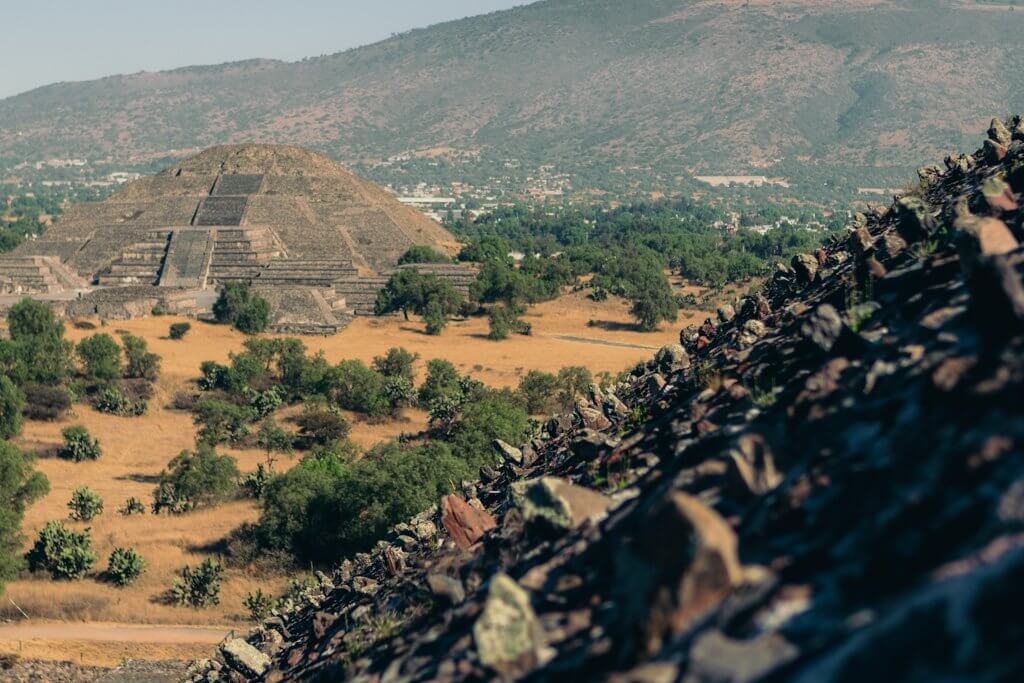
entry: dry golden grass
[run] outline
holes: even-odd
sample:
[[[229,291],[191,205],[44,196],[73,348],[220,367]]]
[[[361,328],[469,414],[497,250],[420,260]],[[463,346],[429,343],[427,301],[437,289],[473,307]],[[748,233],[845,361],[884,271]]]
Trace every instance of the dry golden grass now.
[[[24,660],[67,661],[80,666],[93,667],[115,668],[127,659],[163,662],[176,661],[191,661],[209,656],[213,647],[210,643],[179,644],[147,643],[143,646],[139,642],[48,639],[0,640],[0,655],[16,655]]]
[[[64,427],[80,423],[100,440],[104,454],[100,461],[75,464],[54,458],[39,459],[38,467],[50,480],[52,492],[29,509],[23,526],[29,543],[46,521],[58,518],[82,528],[68,519],[66,505],[74,488],[87,484],[105,499],[105,512],[90,524],[98,559],[95,570],[102,571],[113,546],[135,546],[148,562],[145,574],[132,586],[121,590],[91,577],[75,582],[56,582],[40,577],[25,577],[8,584],[6,594],[34,619],[164,624],[223,624],[244,626],[243,597],[257,588],[272,592],[283,590],[287,576],[254,577],[233,569],[226,574],[219,607],[203,610],[170,606],[159,600],[183,565],[198,563],[211,554],[210,547],[244,522],[257,520],[257,505],[242,501],[186,515],[121,517],[115,510],[131,495],[149,503],[157,474],[174,455],[194,445],[195,431],[190,415],[166,408],[174,394],[195,380],[202,360],[227,361],[230,352],[240,350],[245,337],[226,327],[193,322],[191,332],[180,342],[165,338],[169,325],[179,319],[164,317],[112,322],[93,331],[68,327],[68,337],[75,341],[98,332],[127,330],[148,340],[151,349],[163,357],[162,370],[148,414],[138,418],[121,418],[101,414],[83,405],[75,405],[76,414],[58,423],[28,423],[18,442],[33,451],[57,445]],[[425,359],[446,358],[464,371],[492,386],[513,386],[531,369],[555,371],[566,365],[583,365],[595,372],[617,372],[651,356],[652,350],[676,340],[679,327],[704,316],[692,315],[656,333],[642,334],[630,328],[627,305],[619,300],[596,303],[577,293],[534,307],[526,318],[533,326],[533,335],[496,343],[488,340],[486,319],[454,322],[441,337],[426,336],[419,321],[361,318],[336,337],[303,339],[311,351],[323,351],[331,363],[354,357],[368,362],[393,346],[402,346],[421,355],[420,373]],[[373,424],[355,421],[352,438],[365,447],[425,427],[426,415],[421,411],[408,411],[404,420]],[[257,450],[229,450],[243,471],[252,471],[265,456]],[[611,346],[563,339],[577,337],[632,346]],[[0,616],[21,618],[9,603],[0,607]],[[139,656],[146,648],[127,648],[125,656]],[[287,469],[295,459],[282,458],[277,469]],[[598,326],[588,327],[589,320],[600,321]]]

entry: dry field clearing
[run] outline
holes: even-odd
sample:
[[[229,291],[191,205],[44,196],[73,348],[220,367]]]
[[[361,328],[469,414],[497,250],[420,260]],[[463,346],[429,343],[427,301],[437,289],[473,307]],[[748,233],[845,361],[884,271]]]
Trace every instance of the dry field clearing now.
[[[28,510],[23,529],[30,542],[48,519],[67,519],[67,502],[76,486],[88,485],[104,497],[105,512],[91,523],[98,570],[104,569],[110,549],[121,544],[135,546],[147,561],[147,570],[134,586],[121,590],[90,577],[77,582],[56,582],[43,578],[25,578],[9,583],[0,606],[0,617],[22,620],[8,597],[35,620],[246,626],[242,599],[257,587],[274,592],[284,588],[288,576],[256,577],[228,570],[219,607],[201,610],[171,606],[159,600],[183,565],[200,563],[211,552],[210,547],[243,522],[256,520],[259,512],[253,502],[237,502],[181,516],[120,516],[115,510],[130,496],[150,501],[155,478],[170,459],[194,443],[195,433],[190,414],[165,408],[174,394],[197,378],[202,360],[226,361],[230,352],[239,350],[246,337],[226,327],[194,322],[184,341],[166,339],[168,327],[176,318],[160,317],[110,323],[92,332],[68,327],[67,336],[75,341],[100,331],[127,330],[148,340],[151,349],[162,357],[162,370],[148,414],[135,419],[103,415],[83,405],[75,405],[75,414],[59,423],[28,422],[19,441],[26,449],[37,450],[59,444],[63,427],[80,423],[100,440],[104,454],[100,461],[75,464],[54,458],[41,458],[36,465],[50,479],[51,493]],[[555,371],[566,365],[584,365],[594,372],[617,372],[649,357],[659,346],[676,341],[679,327],[706,316],[694,311],[656,333],[645,334],[632,330],[625,301],[614,299],[596,304],[578,293],[534,307],[526,317],[533,326],[533,335],[496,343],[486,339],[486,319],[454,322],[440,338],[425,335],[418,320],[360,318],[337,336],[303,338],[311,351],[323,351],[331,363],[354,357],[368,362],[393,346],[402,346],[426,358],[447,358],[463,371],[493,386],[513,386],[531,369]],[[375,425],[355,422],[352,438],[365,446],[425,427],[425,414],[409,410],[404,420]],[[264,457],[261,451],[228,449],[244,472],[253,470]],[[0,652],[17,651],[17,641],[0,639]],[[137,648],[159,658],[159,649]],[[285,457],[277,466],[287,468],[291,462]],[[33,654],[43,649],[37,642]]]

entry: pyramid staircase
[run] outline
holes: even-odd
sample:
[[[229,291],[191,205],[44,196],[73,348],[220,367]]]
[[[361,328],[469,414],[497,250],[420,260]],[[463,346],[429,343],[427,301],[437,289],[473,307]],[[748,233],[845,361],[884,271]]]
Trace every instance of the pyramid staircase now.
[[[263,228],[250,228],[246,229],[224,229],[216,230],[208,276],[210,281],[217,283],[234,280],[248,280],[256,277],[271,259],[278,257],[281,251],[271,232]]]
[[[156,285],[160,279],[172,233],[169,229],[151,232],[144,241],[132,244],[121,252],[120,256],[98,278],[98,284],[102,286]]]
[[[0,291],[11,294],[45,294],[87,288],[88,283],[62,263],[54,256],[21,256],[7,255],[0,257]]]
[[[337,280],[359,275],[349,260],[325,259],[278,259],[270,262],[262,269],[254,280],[254,284],[263,285],[283,285],[306,286],[328,289],[332,287]]]
[[[213,234],[209,231],[179,230],[172,235],[158,283],[163,287],[204,288],[208,277],[215,241]]]

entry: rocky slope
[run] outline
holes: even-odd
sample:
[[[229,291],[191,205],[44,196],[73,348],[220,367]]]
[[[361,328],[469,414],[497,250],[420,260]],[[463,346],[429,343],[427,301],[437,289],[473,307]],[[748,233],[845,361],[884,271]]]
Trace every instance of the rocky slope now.
[[[670,682],[874,680],[1021,681],[1024,595],[1024,254],[1020,197],[1024,189],[1024,123],[994,121],[982,151],[921,170],[921,190],[853,221],[848,237],[779,269],[765,290],[683,336],[684,345],[665,349],[611,394],[595,388],[572,415],[553,420],[535,441],[520,448],[497,443],[505,463],[395,532],[372,552],[347,561],[300,606],[265,623],[246,640],[226,642],[216,657],[192,668],[193,680],[341,680],[375,681],[520,679]]]
[[[0,101],[0,162],[65,157],[148,159],[171,150],[192,150],[226,142],[274,142],[313,147],[349,161],[442,146],[481,151],[488,157],[559,165],[570,172],[576,166],[692,168],[696,172],[742,173],[783,158],[792,167],[775,170],[788,176],[807,159],[831,164],[832,172],[815,171],[816,186],[853,167],[910,166],[975,138],[993,113],[1024,109],[1023,12],[975,0],[630,0],[546,0],[528,6],[415,31],[367,47],[295,63],[261,60],[53,85]]]

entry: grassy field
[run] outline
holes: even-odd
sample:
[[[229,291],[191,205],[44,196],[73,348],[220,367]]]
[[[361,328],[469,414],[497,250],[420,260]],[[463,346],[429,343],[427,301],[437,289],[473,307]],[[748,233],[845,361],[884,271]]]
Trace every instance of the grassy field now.
[[[131,587],[120,590],[91,576],[77,582],[55,582],[43,577],[25,577],[7,584],[0,617],[23,619],[8,597],[35,620],[169,624],[211,624],[245,627],[243,596],[259,587],[272,592],[286,586],[287,576],[251,576],[239,571],[227,571],[219,607],[197,610],[167,605],[161,598],[183,564],[197,564],[212,553],[211,546],[242,523],[258,519],[258,509],[253,502],[241,501],[186,515],[121,517],[115,510],[131,495],[150,502],[156,476],[173,456],[194,444],[195,431],[190,414],[167,408],[173,394],[195,382],[202,360],[226,361],[230,352],[239,350],[246,337],[226,327],[193,322],[191,331],[181,342],[166,339],[168,327],[177,318],[162,317],[110,323],[92,332],[68,327],[67,336],[75,341],[100,331],[126,330],[145,338],[163,360],[155,396],[145,417],[124,418],[101,414],[83,405],[75,405],[75,414],[57,423],[28,422],[18,442],[27,449],[43,453],[60,442],[62,428],[80,423],[100,440],[104,454],[99,461],[76,464],[51,457],[41,458],[36,465],[50,479],[51,493],[28,510],[23,529],[30,542],[45,522],[56,518],[81,528],[67,519],[67,502],[76,486],[89,485],[105,499],[105,513],[90,524],[98,559],[95,570],[102,570],[113,546],[134,545],[147,561],[147,572]],[[420,377],[424,360],[440,357],[450,360],[461,370],[493,386],[514,386],[531,368],[554,372],[566,365],[582,365],[594,372],[617,372],[651,356],[654,350],[677,339],[679,327],[705,315],[695,313],[660,331],[644,335],[631,329],[627,305],[619,299],[596,303],[577,293],[534,307],[526,317],[533,326],[533,335],[496,343],[486,339],[486,319],[454,322],[440,338],[425,335],[418,320],[360,318],[334,338],[303,338],[310,350],[323,352],[332,363],[352,357],[368,361],[395,345],[421,354]],[[354,422],[353,439],[365,446],[425,427],[426,414],[409,410],[402,420],[375,424]],[[228,450],[244,472],[253,470],[265,456],[258,450]],[[0,641],[0,652],[12,650],[13,643]],[[292,461],[284,458],[277,467],[286,469]]]

